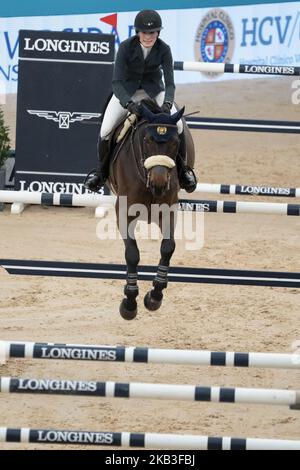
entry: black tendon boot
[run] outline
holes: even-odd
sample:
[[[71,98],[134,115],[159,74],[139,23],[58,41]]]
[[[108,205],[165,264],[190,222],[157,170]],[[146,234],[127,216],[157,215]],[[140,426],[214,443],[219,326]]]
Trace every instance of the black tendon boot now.
[[[108,140],[103,140],[102,141],[100,137],[97,146],[99,163],[97,169],[90,172],[87,176],[85,180],[84,185],[87,189],[94,192],[98,192],[105,183],[109,175],[109,154],[110,148]]]
[[[189,193],[195,191],[197,184],[197,179],[194,172],[191,168],[186,165],[186,144],[185,140],[184,131],[179,135],[180,139],[180,143],[179,150],[176,161],[179,181],[180,187],[185,190]]]

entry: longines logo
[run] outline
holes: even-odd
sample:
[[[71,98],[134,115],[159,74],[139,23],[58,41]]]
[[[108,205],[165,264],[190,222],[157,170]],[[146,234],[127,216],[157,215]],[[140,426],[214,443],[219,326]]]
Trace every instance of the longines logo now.
[[[292,193],[291,192],[290,188],[285,188],[269,187],[249,186],[241,186],[241,194],[253,194],[260,195],[258,194],[275,195],[288,196]]]
[[[105,41],[100,42],[98,41],[70,40],[65,39],[61,39],[39,38],[35,39],[28,37],[24,37],[24,50],[30,51],[49,52],[75,53],[94,54],[100,54],[104,55],[109,54],[110,50],[109,46],[109,42]]]
[[[108,445],[112,444],[114,440],[114,437],[112,433],[99,432],[67,431],[45,430],[38,430],[37,435],[36,442],[70,443],[74,443]]]
[[[233,55],[235,40],[234,26],[228,14],[223,9],[211,9],[202,19],[196,33],[194,48],[195,61],[207,62],[230,63]],[[210,72],[208,76],[215,76],[218,74]]]
[[[62,111],[38,110],[27,110],[28,114],[35,115],[38,117],[44,118],[48,120],[51,120],[57,123],[60,129],[69,129],[71,123],[84,121],[100,117],[101,113],[74,112]]]
[[[100,349],[70,348],[66,347],[62,348],[58,348],[54,346],[52,347],[41,347],[41,358],[62,359],[74,359],[104,361],[115,361],[117,357],[115,349]]]
[[[295,73],[295,67],[289,66],[278,66],[258,65],[244,65],[245,74],[246,73],[253,73],[270,74],[274,74],[283,75],[281,74],[290,75],[294,75]]]
[[[29,182],[26,180],[20,180],[19,185],[20,183],[20,191],[38,192],[47,193],[56,193],[63,194],[67,193],[78,194],[90,194],[89,190],[85,188],[83,183],[72,183],[60,181],[39,181],[37,180]],[[99,194],[104,194],[104,190],[102,187],[98,193]]]
[[[180,202],[178,206],[180,211],[185,211],[204,212],[208,212],[210,211],[210,207],[209,204],[202,203],[198,203]]]
[[[25,390],[36,391],[34,390],[45,391],[61,391],[88,392],[92,393],[97,391],[97,382],[93,381],[84,381],[62,380],[36,379],[15,379],[15,386],[18,391]]]

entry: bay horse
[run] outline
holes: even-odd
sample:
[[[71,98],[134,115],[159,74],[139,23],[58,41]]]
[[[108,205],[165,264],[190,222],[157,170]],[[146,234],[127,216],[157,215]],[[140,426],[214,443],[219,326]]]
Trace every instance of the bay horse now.
[[[172,115],[162,113],[156,103],[144,99],[141,103],[142,115],[134,125],[129,134],[116,148],[110,166],[109,186],[118,197],[115,205],[118,228],[125,244],[125,256],[127,268],[126,284],[124,288],[125,297],[121,302],[119,311],[122,317],[127,320],[133,319],[137,314],[137,305],[136,298],[139,292],[137,282],[138,277],[137,267],[140,260],[140,256],[134,232],[137,220],[137,207],[146,208],[146,212],[138,209],[139,218],[151,223],[151,209],[155,204],[169,208],[175,205],[177,212],[178,193],[180,189],[176,165],[176,160],[179,148],[179,139],[177,122],[182,119],[186,142],[187,156],[187,164],[193,169],[195,157],[194,143],[191,134],[183,117],[184,107]],[[163,297],[163,291],[167,286],[167,278],[170,261],[175,249],[175,213],[166,211],[168,214],[160,213],[157,223],[162,233],[162,239],[160,251],[161,255],[156,275],[153,281],[153,288],[144,296],[144,306],[151,311],[157,310],[161,305]],[[113,139],[116,140],[120,127],[113,133]]]

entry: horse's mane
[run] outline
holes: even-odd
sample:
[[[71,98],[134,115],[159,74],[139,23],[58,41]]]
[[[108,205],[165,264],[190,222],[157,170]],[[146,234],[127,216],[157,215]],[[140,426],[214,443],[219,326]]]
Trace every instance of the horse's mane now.
[[[161,113],[161,109],[159,105],[155,102],[157,101],[147,98],[141,100],[141,104],[143,105],[152,112],[152,113],[157,114]]]

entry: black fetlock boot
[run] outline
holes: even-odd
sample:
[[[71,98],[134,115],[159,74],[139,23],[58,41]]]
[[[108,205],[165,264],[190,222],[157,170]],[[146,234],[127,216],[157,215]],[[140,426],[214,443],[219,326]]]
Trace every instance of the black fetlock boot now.
[[[97,145],[99,164],[97,169],[90,172],[87,176],[84,182],[84,186],[89,190],[94,192],[98,192],[105,183],[109,175],[109,163],[110,149],[109,140],[103,140],[102,141],[100,137]]]
[[[191,168],[186,165],[186,145],[185,140],[184,131],[179,135],[180,139],[180,144],[178,153],[176,161],[179,181],[180,187],[190,193],[196,190],[197,184],[197,180],[196,176],[194,172]]]

